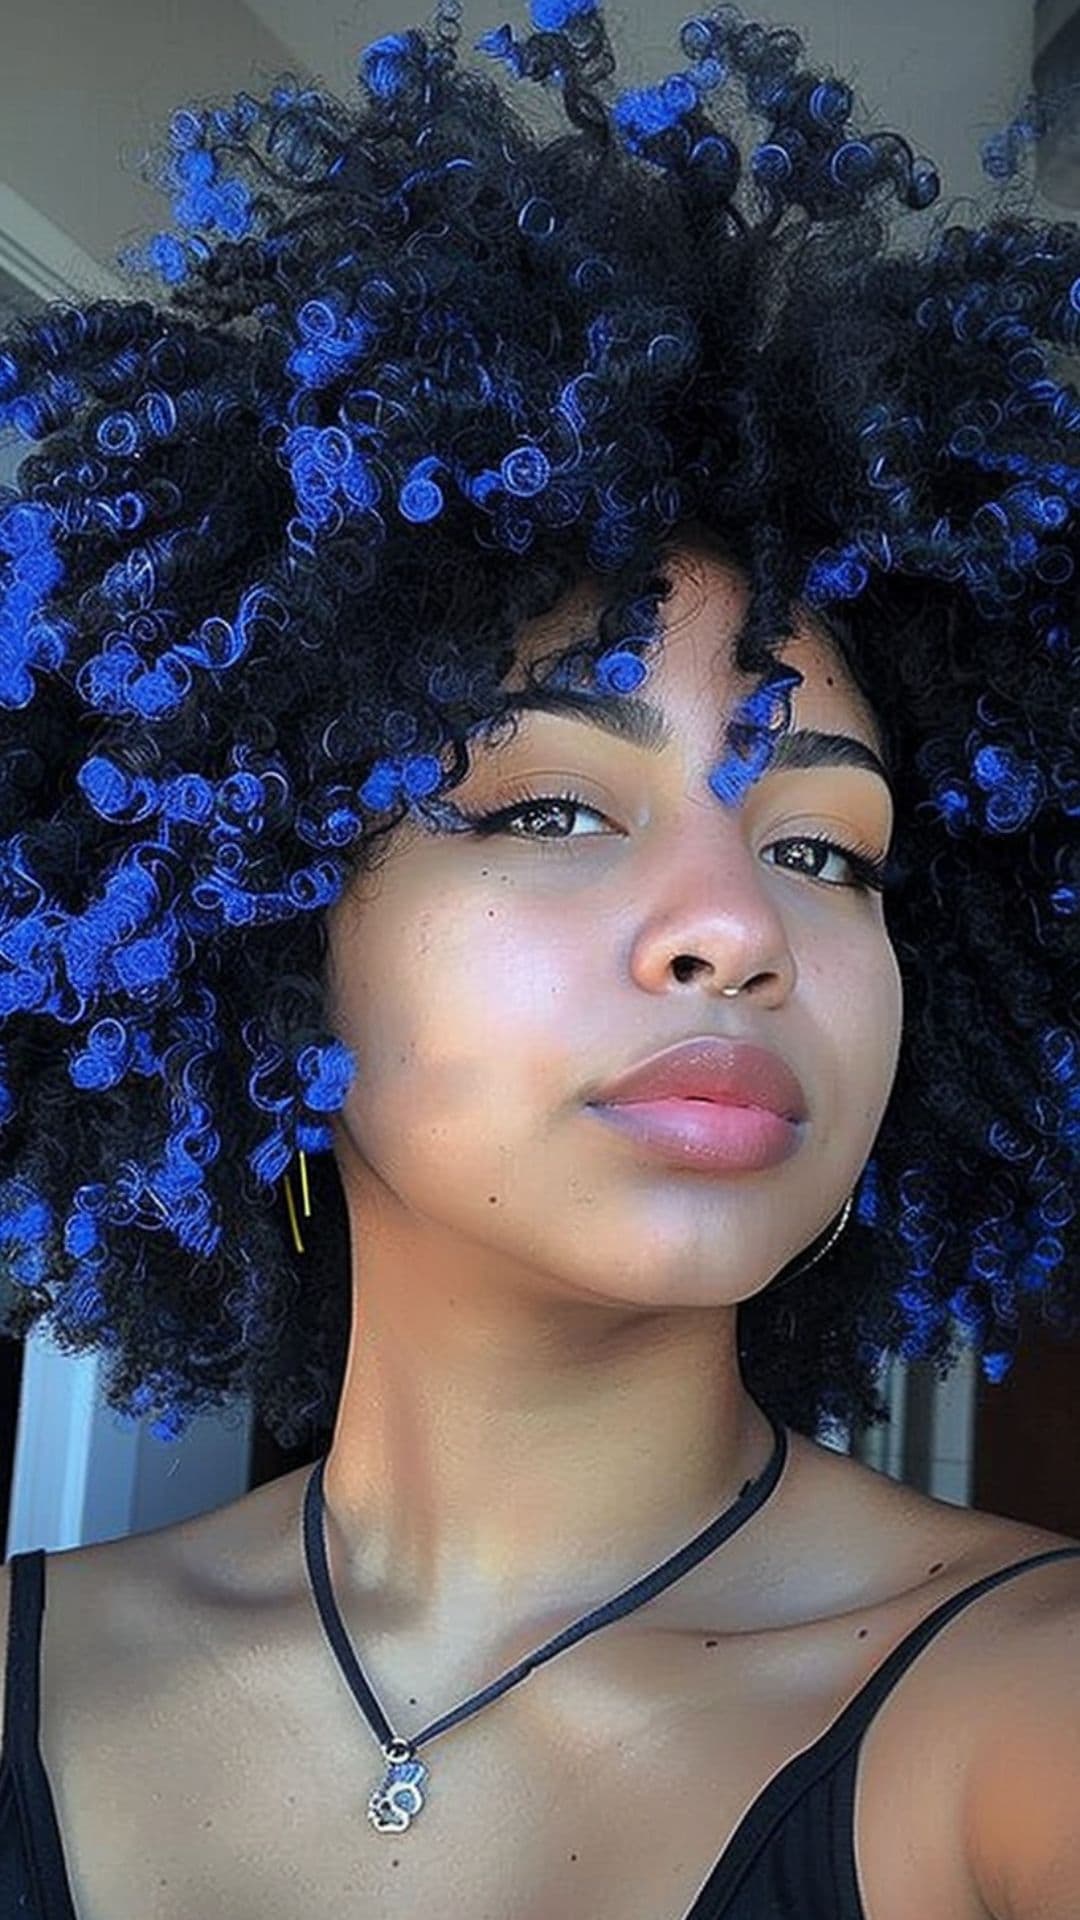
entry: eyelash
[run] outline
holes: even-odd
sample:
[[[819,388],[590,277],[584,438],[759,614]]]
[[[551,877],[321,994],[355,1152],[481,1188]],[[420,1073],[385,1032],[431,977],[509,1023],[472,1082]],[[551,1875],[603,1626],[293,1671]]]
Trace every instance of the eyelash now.
[[[821,881],[826,887],[863,892],[881,892],[885,889],[888,860],[865,848],[850,848],[823,835],[800,834],[787,837],[771,844],[780,846],[809,844],[839,854],[847,861],[854,878],[851,882]],[[528,813],[534,806],[562,804],[606,817],[580,794],[573,791],[539,793],[523,790],[515,801],[495,811],[471,813],[459,809],[460,817],[482,837],[490,837],[500,831],[516,816]],[[564,846],[572,836],[568,835],[563,839],[536,837],[535,844],[546,846]],[[818,876],[812,874],[803,876],[817,881]]]

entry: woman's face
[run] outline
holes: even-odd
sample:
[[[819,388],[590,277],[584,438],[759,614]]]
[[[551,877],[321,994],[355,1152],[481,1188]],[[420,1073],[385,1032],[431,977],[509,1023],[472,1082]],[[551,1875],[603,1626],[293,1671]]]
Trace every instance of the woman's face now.
[[[893,813],[887,784],[866,768],[822,766],[766,772],[736,809],[723,806],[706,784],[725,753],[724,724],[756,680],[733,672],[727,655],[747,597],[739,576],[713,557],[684,552],[664,614],[665,646],[639,689],[669,720],[672,742],[655,753],[570,718],[527,712],[513,741],[475,748],[470,776],[448,797],[467,813],[504,809],[521,796],[576,791],[585,806],[541,809],[494,834],[433,834],[407,821],[379,871],[356,880],[329,917],[328,984],[331,1023],[357,1056],[359,1072],[335,1127],[337,1157],[361,1247],[367,1219],[402,1258],[443,1263],[445,1274],[566,1298],[660,1306],[733,1304],[754,1293],[828,1225],[851,1190],[871,1149],[893,1082],[901,1031],[901,984],[879,893],[858,890],[840,852],[817,856],[798,836],[816,835],[881,856],[888,851]],[[588,1110],[597,1088],[647,1055],[705,1033],[775,1049],[801,1080],[809,1108],[797,1150],[780,1164],[750,1172],[702,1172],[650,1155]],[[802,625],[781,656],[804,675],[791,700],[791,727],[845,733],[881,750],[873,715],[828,644]],[[527,631],[523,661],[568,641],[567,613],[585,607],[584,591]],[[720,990],[746,982],[737,999]]]

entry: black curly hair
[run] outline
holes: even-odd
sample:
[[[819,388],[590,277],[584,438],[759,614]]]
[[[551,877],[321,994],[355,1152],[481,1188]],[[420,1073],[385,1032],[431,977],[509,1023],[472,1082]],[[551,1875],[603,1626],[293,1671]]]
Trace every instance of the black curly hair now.
[[[797,34],[752,23],[727,4],[681,27],[684,71],[614,95],[612,46],[594,0],[534,0],[526,38],[505,26],[475,43],[518,76],[559,91],[569,128],[542,140],[486,72],[457,62],[458,7],[443,0],[429,28],[390,35],[362,51],[357,105],[283,77],[264,98],[178,110],[152,173],[173,195],[175,229],[120,257],[127,274],[168,294],[50,307],[0,337],[0,421],[38,444],[0,495],[0,1255],[5,1332],[22,1337],[40,1318],[63,1351],[107,1354],[107,1402],[166,1441],[242,1392],[283,1447],[313,1442],[332,1429],[350,1330],[349,1227],[328,1124],[357,1066],[324,1011],[325,912],[407,816],[449,832],[472,738],[499,724],[521,628],[587,576],[603,584],[596,630],[554,659],[564,683],[625,691],[641,681],[687,530],[733,561],[750,589],[733,663],[762,690],[729,736],[728,802],[768,763],[785,676],[776,656],[801,609],[823,622],[879,720],[893,770],[898,815],[883,901],[904,987],[905,1020],[895,1084],[846,1230],[803,1280],[783,1273],[738,1310],[745,1385],[776,1417],[809,1434],[887,1419],[879,1381],[888,1354],[930,1358],[944,1372],[969,1343],[991,1382],[1007,1372],[1024,1312],[1068,1332],[1077,1322],[1080,1055],[1076,1017],[1080,785],[1075,509],[1080,503],[1080,398],[1060,365],[1080,333],[1080,230],[996,203],[979,227],[920,220],[918,244],[896,241],[896,210],[930,208],[940,182],[898,134],[855,132],[850,87],[806,69]],[[297,1150],[311,1159],[319,1232],[298,1255],[284,1173]],[[989,173],[1012,172],[1020,122],[985,153]]]

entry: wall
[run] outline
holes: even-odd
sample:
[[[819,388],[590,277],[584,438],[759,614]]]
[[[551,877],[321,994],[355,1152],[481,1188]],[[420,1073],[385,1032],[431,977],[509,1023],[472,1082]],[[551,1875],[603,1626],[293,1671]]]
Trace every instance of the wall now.
[[[139,157],[164,134],[170,113],[181,101],[221,97],[290,69],[305,77],[316,75],[348,94],[359,49],[374,37],[426,18],[424,8],[392,0],[342,7],[327,0],[260,0],[251,8],[231,0],[146,0],[39,0],[39,4],[11,10],[5,25],[0,85],[0,180],[105,267],[111,267],[121,243],[165,223],[168,201],[139,178]],[[977,152],[980,140],[1014,114],[1028,89],[1033,47],[1033,15],[1023,0],[912,0],[898,7],[889,0],[804,0],[787,10],[769,4],[756,15],[769,24],[792,24],[805,36],[813,64],[837,68],[862,91],[872,124],[895,126],[939,164],[948,197],[978,194],[983,184]],[[678,25],[692,10],[683,0],[638,0],[605,10],[630,85],[654,80],[685,64],[678,47]],[[504,19],[525,23],[526,5],[477,0],[468,10],[462,48]],[[513,90],[523,110],[542,119],[549,105],[540,89],[520,84]],[[492,62],[468,51],[468,62],[492,71]]]

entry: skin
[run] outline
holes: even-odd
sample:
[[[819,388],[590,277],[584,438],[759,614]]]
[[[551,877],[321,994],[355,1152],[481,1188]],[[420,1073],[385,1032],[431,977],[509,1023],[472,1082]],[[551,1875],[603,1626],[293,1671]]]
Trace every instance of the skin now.
[[[360,1071],[335,1125],[335,1150],[350,1216],[354,1298],[349,1361],[324,1477],[331,1573],[341,1605],[358,1598],[420,1651],[455,1635],[455,1652],[492,1670],[492,1619],[512,1622],[519,1654],[655,1566],[736,1497],[772,1453],[772,1433],[738,1373],[735,1312],[833,1221],[868,1158],[894,1080],[902,1018],[901,984],[879,894],[855,890],[843,859],[832,854],[821,878],[774,842],[806,831],[886,853],[893,821],[887,784],[864,769],[818,768],[765,774],[738,809],[724,808],[706,786],[725,718],[755,682],[733,672],[729,653],[747,595],[737,572],[702,550],[685,547],[664,616],[665,646],[642,688],[674,725],[674,743],[658,757],[561,716],[523,715],[516,741],[475,750],[473,769],[451,799],[468,811],[508,806],[522,780],[539,793],[573,786],[598,810],[522,820],[493,838],[431,834],[407,822],[378,873],[359,877],[329,916],[327,978],[333,1026],[355,1051]],[[709,1033],[748,1039],[781,1052],[806,1089],[810,1118],[794,1157],[759,1172],[703,1173],[648,1156],[584,1109],[597,1085],[680,1038]],[[873,714],[825,636],[805,619],[781,656],[805,675],[792,700],[792,725],[847,732],[882,750]],[[522,662],[563,643],[590,601],[588,586],[525,631]]]

